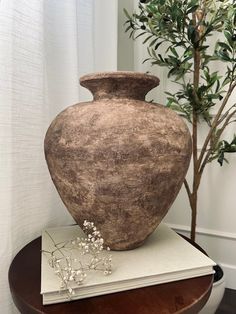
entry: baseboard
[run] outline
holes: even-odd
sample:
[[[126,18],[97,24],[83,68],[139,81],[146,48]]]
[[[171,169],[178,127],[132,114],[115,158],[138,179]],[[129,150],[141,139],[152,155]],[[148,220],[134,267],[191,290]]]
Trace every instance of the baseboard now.
[[[196,234],[209,236],[214,237],[223,238],[227,239],[234,240],[236,241],[236,233],[233,233],[216,230],[205,228],[200,228],[200,227],[196,229]],[[175,231],[180,232],[190,233],[190,227],[188,226],[176,224],[167,223],[169,227],[170,227],[175,230]]]
[[[236,290],[236,266],[223,263],[220,264],[220,265],[222,268],[226,277],[226,287],[232,289]]]
[[[231,233],[222,231],[203,228],[198,227],[196,231],[197,242],[205,249],[216,262],[220,264],[224,271],[226,278],[226,287],[232,289],[236,289],[236,251],[235,249],[236,233]],[[190,235],[190,228],[189,226],[174,224],[167,223],[171,228],[178,232],[188,236]]]

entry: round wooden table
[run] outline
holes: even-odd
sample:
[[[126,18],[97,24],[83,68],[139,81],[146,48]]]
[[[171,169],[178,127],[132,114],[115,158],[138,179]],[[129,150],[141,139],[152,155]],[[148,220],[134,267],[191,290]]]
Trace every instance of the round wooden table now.
[[[46,313],[51,314],[126,314],[134,313],[135,314],[167,314],[178,313],[195,314],[199,312],[206,302],[210,294],[213,280],[213,276],[211,275],[159,285],[142,288],[96,297],[52,305],[42,305],[42,298],[40,294],[41,274],[41,238],[37,238],[24,247],[16,256],[11,264],[9,271],[9,282],[10,288],[14,302],[20,312],[24,314]]]

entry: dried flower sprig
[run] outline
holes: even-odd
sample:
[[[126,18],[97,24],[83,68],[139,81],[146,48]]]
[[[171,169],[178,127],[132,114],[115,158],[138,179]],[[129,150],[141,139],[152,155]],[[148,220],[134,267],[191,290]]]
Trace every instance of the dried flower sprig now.
[[[46,233],[50,238],[55,248],[53,251],[43,251],[43,253],[50,254],[50,257],[48,261],[49,265],[53,268],[55,273],[60,278],[60,286],[59,291],[66,291],[69,299],[71,299],[75,293],[75,289],[84,282],[87,276],[87,272],[92,271],[99,271],[106,275],[110,275],[112,272],[112,258],[111,254],[104,254],[104,240],[101,236],[101,233],[97,229],[93,222],[90,222],[85,220],[83,224],[83,230],[88,234],[84,238],[78,237],[69,241],[56,243],[47,230]],[[105,251],[111,251],[108,246]]]

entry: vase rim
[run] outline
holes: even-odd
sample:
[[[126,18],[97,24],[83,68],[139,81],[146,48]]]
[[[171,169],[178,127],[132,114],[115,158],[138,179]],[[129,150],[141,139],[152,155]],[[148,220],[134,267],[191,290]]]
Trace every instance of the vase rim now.
[[[148,80],[152,81],[157,87],[159,85],[160,79],[154,75],[147,73],[132,71],[109,71],[105,72],[101,72],[89,73],[85,75],[83,75],[80,79],[80,83],[87,82],[85,81],[90,81],[99,79],[114,78],[131,78],[144,80]]]

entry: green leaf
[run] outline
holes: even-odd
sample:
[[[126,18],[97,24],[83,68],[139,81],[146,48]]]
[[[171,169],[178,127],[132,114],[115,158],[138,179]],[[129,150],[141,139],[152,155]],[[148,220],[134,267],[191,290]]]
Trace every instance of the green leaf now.
[[[123,11],[126,17],[130,20],[132,19],[128,12],[124,7],[123,10]]]
[[[231,145],[236,145],[236,135],[234,135],[234,139],[232,140]]]
[[[192,24],[189,24],[187,30],[187,34],[188,38],[193,45],[195,47],[197,43],[198,39],[198,35],[195,28]]]
[[[223,87],[231,82],[231,81],[230,77],[226,77],[223,82],[222,84],[222,88]]]
[[[128,32],[132,27],[130,24],[125,30],[125,32]]]
[[[162,43],[166,41],[161,41],[155,45],[154,49],[157,50]]]
[[[230,46],[233,47],[233,45],[232,34],[228,31],[224,31],[224,35],[226,38]]]
[[[231,60],[227,52],[222,50],[218,50],[220,51],[216,51],[215,54],[221,61],[230,62]]]
[[[216,84],[215,93],[217,93],[219,91],[220,87],[220,81],[218,78],[216,83],[218,84]]]
[[[149,45],[149,47],[153,46],[158,40],[160,38],[155,38],[154,41],[153,39]]]
[[[227,50],[228,52],[229,50],[232,54],[232,48],[227,44],[223,42],[218,42],[217,44],[222,48]]]
[[[146,32],[142,32],[133,38],[135,39],[135,40],[140,37],[146,34]]]
[[[153,35],[151,35],[147,37],[146,38],[143,42],[144,45],[149,39],[153,37]]]
[[[193,13],[194,12],[198,9],[199,5],[197,4],[198,5],[194,5],[187,10],[187,14]]]
[[[221,166],[222,166],[224,161],[228,162],[226,158],[225,160],[224,153],[225,152],[220,152],[220,153],[217,160],[220,165]]]
[[[175,57],[179,58],[179,56],[175,48],[174,47],[170,47],[171,52],[172,52]]]
[[[208,49],[209,47],[209,45],[207,45],[199,47],[199,51],[203,51]]]

